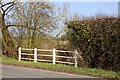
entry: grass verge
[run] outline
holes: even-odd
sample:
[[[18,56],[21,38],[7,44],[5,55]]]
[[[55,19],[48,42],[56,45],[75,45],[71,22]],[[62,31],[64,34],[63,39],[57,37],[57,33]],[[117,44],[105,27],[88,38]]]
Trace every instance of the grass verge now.
[[[120,72],[115,72],[107,70],[103,70],[94,68],[85,68],[81,67],[75,68],[74,66],[70,66],[61,64],[56,64],[54,65],[50,63],[45,63],[39,62],[35,63],[32,61],[19,61],[12,58],[4,57],[0,57],[0,61],[2,61],[2,64],[12,65],[26,67],[33,68],[42,69],[56,71],[61,72],[65,72],[75,74],[84,75],[97,77],[110,78],[120,79]]]

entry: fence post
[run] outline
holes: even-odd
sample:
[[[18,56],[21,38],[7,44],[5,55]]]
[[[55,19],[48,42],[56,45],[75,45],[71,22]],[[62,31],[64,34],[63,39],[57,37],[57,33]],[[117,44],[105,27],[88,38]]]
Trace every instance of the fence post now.
[[[77,69],[77,56],[78,52],[79,51],[75,50],[75,56],[74,54],[75,59],[74,57],[75,63],[75,65],[74,65]]]
[[[53,64],[55,64],[56,60],[56,56],[55,49],[53,49]]]
[[[37,48],[34,48],[34,61],[36,64],[37,60]]]
[[[19,47],[18,50],[18,60],[21,61],[21,47]]]

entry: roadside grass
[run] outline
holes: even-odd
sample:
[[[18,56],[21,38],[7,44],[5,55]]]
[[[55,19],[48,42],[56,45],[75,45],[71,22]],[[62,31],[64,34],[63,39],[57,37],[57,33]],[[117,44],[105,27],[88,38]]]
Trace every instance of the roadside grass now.
[[[72,73],[73,74],[84,75],[96,77],[100,78],[98,77],[105,78],[111,78],[120,79],[120,72],[115,72],[107,70],[103,70],[95,68],[87,68],[81,67],[75,68],[74,66],[70,66],[62,64],[57,64],[45,63],[39,62],[35,63],[32,61],[19,61],[12,58],[4,57],[0,57],[0,63],[2,60],[2,64],[12,65],[25,67],[34,68],[48,70],[56,71],[61,72]]]

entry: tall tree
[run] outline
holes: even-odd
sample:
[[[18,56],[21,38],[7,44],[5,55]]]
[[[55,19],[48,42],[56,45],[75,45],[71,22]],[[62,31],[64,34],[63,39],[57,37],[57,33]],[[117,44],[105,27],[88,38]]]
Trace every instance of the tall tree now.
[[[17,30],[21,29],[20,31],[24,30],[25,31],[24,33],[26,34],[24,34],[26,37],[28,45],[27,47],[32,48],[36,47],[35,46],[35,40],[37,37],[38,36],[42,34],[45,34],[50,32],[56,28],[56,24],[54,6],[53,4],[46,2],[27,2],[25,3],[21,3],[17,4],[16,9],[15,7],[15,12],[12,17],[13,19],[14,17],[14,23],[19,25],[23,27],[16,28],[19,29]],[[23,36],[23,33],[19,33],[19,38],[22,34]],[[19,40],[21,40],[20,38]]]
[[[3,3],[1,1],[0,5],[1,3],[0,10],[1,8],[1,13],[2,21],[1,19],[2,30],[3,40],[2,38],[3,46],[3,53],[8,56],[10,57],[14,57],[15,53],[14,49],[16,49],[19,45],[20,47],[23,41],[21,40],[23,39],[27,39],[28,46],[27,47],[31,48],[36,47],[36,46],[35,42],[38,36],[42,34],[46,34],[51,32],[55,29],[56,29],[59,23],[59,19],[60,20],[64,17],[64,13],[62,16],[59,12],[57,14],[56,11],[54,7],[53,3],[45,2],[34,2],[28,3],[30,2],[18,3],[13,2]],[[16,46],[15,42],[15,41],[17,42],[17,46]],[[13,32],[12,34],[11,36],[11,32]],[[14,31],[13,29],[14,27]]]
[[[8,56],[10,57],[14,57],[16,55],[15,48],[16,45],[14,45],[13,38],[11,38],[10,31],[11,27],[15,27],[20,30],[18,31],[21,32],[23,30],[27,32],[23,32],[29,35],[27,35],[28,37],[29,42],[28,40],[28,42],[30,46],[30,47],[34,47],[36,45],[34,44],[36,36],[39,34],[38,32],[42,33],[47,30],[51,30],[55,27],[54,24],[54,20],[53,20],[54,18],[52,13],[53,13],[52,9],[53,5],[49,3],[45,2],[41,2],[29,3],[28,2],[24,3],[18,3],[12,2],[4,3],[0,2],[1,6],[0,7],[1,11],[0,9],[2,15],[1,16],[2,18],[1,23],[2,27],[2,31],[3,39],[2,38],[3,46],[3,54]],[[23,34],[19,36],[20,38],[21,36],[21,39]],[[22,44],[21,43],[21,41],[19,41],[19,44]],[[19,46],[21,46],[19,45],[17,45]]]
[[[0,22],[2,31],[2,36],[3,34],[2,40],[3,48],[2,46],[3,50],[3,54],[7,55],[7,56],[11,57],[15,56],[15,47],[13,43],[12,38],[10,36],[8,28],[11,26],[6,24],[8,23],[6,19],[6,15],[8,15],[8,14],[12,9],[15,5],[15,3],[14,2],[2,3],[0,0],[0,8],[1,18]]]

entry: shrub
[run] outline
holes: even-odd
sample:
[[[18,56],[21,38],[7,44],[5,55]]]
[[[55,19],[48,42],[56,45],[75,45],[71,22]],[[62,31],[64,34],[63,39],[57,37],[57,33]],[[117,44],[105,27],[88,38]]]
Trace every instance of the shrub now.
[[[77,21],[73,20],[74,21],[70,21],[66,24],[68,25],[69,32],[67,32],[67,36],[69,39],[72,45],[74,45],[75,48],[79,49],[82,53],[83,58],[85,59],[85,63],[90,67],[95,67],[99,68],[112,70],[117,71],[119,71],[120,69],[120,59],[119,61],[120,53],[120,23],[120,19],[119,19],[116,17],[107,16],[105,17],[100,17],[88,18],[81,20]]]

